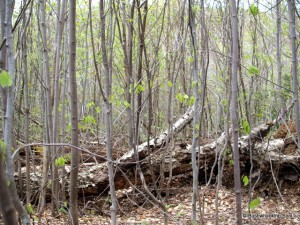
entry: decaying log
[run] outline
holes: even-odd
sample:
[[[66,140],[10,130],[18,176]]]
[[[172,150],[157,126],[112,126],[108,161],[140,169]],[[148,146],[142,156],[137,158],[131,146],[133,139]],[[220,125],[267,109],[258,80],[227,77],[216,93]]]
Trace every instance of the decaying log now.
[[[251,145],[253,153],[253,158],[258,164],[270,162],[270,159],[274,163],[288,163],[286,162],[297,164],[300,162],[300,155],[287,155],[281,153],[286,143],[281,139],[276,139],[264,140],[273,125],[271,124],[263,124],[251,130],[250,135],[246,135],[239,138],[239,142],[241,157],[249,157],[249,150]],[[135,164],[133,160],[134,158],[132,151],[130,151],[118,160],[116,162],[116,166],[117,168],[115,177],[116,183],[116,188],[123,188],[129,185],[127,178],[134,183]],[[173,175],[183,174],[191,171],[191,153],[189,144],[186,148],[182,148],[178,145],[172,154],[172,157],[167,156],[165,159],[165,163],[170,163],[172,160],[172,167]],[[86,187],[86,184],[93,185],[99,191],[103,191],[108,185],[106,168],[105,164],[91,166],[88,173],[82,170],[81,175],[82,188]],[[219,153],[224,147],[226,140],[226,136],[223,132],[220,137],[210,143],[203,145],[197,150],[200,162],[200,165],[206,163],[209,167],[213,164],[216,155],[216,151]],[[162,147],[163,139],[161,134],[159,141],[160,145],[156,145],[152,146],[152,153],[148,156],[151,161],[154,170],[154,174],[157,175],[160,173],[161,162],[163,153],[166,149],[166,147]],[[148,159],[143,158],[146,145],[144,142],[139,148],[141,166],[146,178],[152,179],[148,163]],[[168,176],[168,166],[166,166],[164,171],[166,176]],[[125,173],[128,178],[123,177]]]
[[[253,159],[258,165],[263,164],[269,164],[271,160],[274,163],[291,163],[298,165],[300,161],[300,156],[297,151],[292,155],[284,154],[283,150],[287,144],[291,144],[291,141],[285,143],[284,139],[267,139],[266,137],[273,125],[271,124],[263,124],[251,130],[250,135],[246,135],[239,138],[239,147],[242,160],[249,157],[250,147],[252,150]],[[80,166],[79,177],[79,189],[81,194],[88,195],[98,195],[108,190],[108,179],[106,163],[85,163]],[[151,140],[149,144],[151,151],[148,151],[148,143],[144,143],[138,147],[140,158],[141,167],[145,176],[146,181],[150,183],[153,181],[151,175],[158,177],[161,170],[161,162],[163,153],[167,148],[164,143],[171,133],[164,132],[158,138]],[[130,182],[135,184],[135,169],[134,154],[132,150],[114,162],[116,170],[115,177],[115,181],[116,189],[121,189],[130,186]],[[179,144],[174,150],[171,157],[166,153],[165,164],[172,163],[172,169],[173,175],[184,174],[188,173],[192,170],[191,165],[191,151],[189,145],[182,149]],[[222,133],[217,139],[207,144],[201,146],[197,149],[200,165],[204,165],[207,167],[211,167],[215,161],[215,157],[221,152],[227,142],[225,133]],[[175,123],[171,132],[176,133],[183,129],[191,119],[192,111],[189,111]],[[38,181],[42,176],[36,172],[32,177],[32,181],[38,186]],[[169,175],[169,166],[165,166],[165,176]],[[149,160],[151,161],[153,171],[150,173]],[[70,166],[64,166],[68,174],[70,171]]]
[[[192,121],[194,114],[194,107],[190,107],[185,114],[178,119],[173,125],[172,129],[169,131],[167,130],[163,132],[156,138],[150,140],[148,145],[149,142],[146,142],[138,146],[137,145],[137,150],[140,156],[140,158],[144,158],[148,150],[148,146],[149,146],[150,149],[155,149],[160,147],[166,143],[167,139],[169,139],[173,134],[177,134],[182,130]],[[119,163],[127,163],[131,162],[135,160],[134,153],[134,149],[131,149],[119,159],[116,161]]]

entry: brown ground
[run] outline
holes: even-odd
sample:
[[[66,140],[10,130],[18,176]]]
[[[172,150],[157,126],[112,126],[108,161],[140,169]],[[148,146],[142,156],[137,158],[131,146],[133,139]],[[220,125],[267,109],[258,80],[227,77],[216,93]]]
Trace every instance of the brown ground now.
[[[270,183],[269,185],[263,185],[253,193],[253,199],[260,198],[260,204],[249,215],[248,208],[249,196],[247,187],[242,188],[242,200],[243,224],[250,224],[249,216],[252,216],[252,224],[300,224],[300,189],[299,182],[290,183],[284,182],[281,186],[281,193],[283,198],[281,199],[275,186]],[[157,224],[164,224],[163,211],[157,206],[150,201],[142,194],[138,192],[134,193],[131,188],[127,190],[119,190],[117,194],[119,202],[118,224],[140,224],[144,225]],[[191,184],[191,180],[180,176],[174,179],[167,206],[167,214],[169,218],[169,224],[191,224],[191,201],[192,197]],[[84,202],[80,200],[80,224],[95,225],[110,224],[109,207],[109,199],[105,198],[95,197]],[[227,187],[223,186],[219,191],[218,196],[218,216],[219,224],[230,225],[235,223],[235,194],[232,187]],[[208,187],[203,186],[199,186],[200,195],[203,207],[203,224],[215,224],[216,220],[216,187],[213,185]],[[46,210],[43,216],[40,224],[69,224],[67,214],[61,212],[59,218],[52,218],[49,214],[49,210]],[[198,213],[198,224],[201,224],[200,219],[200,213]]]
[[[249,187],[243,187],[242,192],[242,200],[243,224],[250,224],[250,217],[252,217],[252,224],[258,225],[279,224],[300,224],[300,189],[299,180],[278,182],[280,189],[279,193],[274,181],[268,177],[261,177],[262,181],[252,194],[252,199],[258,198],[260,202],[257,208],[253,209],[250,215],[248,210],[249,198]],[[233,185],[233,174],[232,167],[224,167],[223,180],[223,184],[218,193],[218,206],[216,206],[216,188],[214,179],[211,186],[200,185],[199,187],[202,210],[202,217],[198,208],[198,224],[216,224],[217,215],[219,224],[229,225],[236,224],[235,215],[235,195]],[[131,189],[117,191],[118,201],[118,220],[117,224],[140,224],[144,225],[157,224],[164,224],[164,214],[163,210],[149,200],[142,192],[134,191]],[[192,181],[190,173],[173,178],[170,191],[170,196],[167,201],[166,205],[169,224],[191,224]],[[94,196],[83,199],[80,199],[79,210],[80,208],[80,224],[95,225],[110,224],[110,213],[109,209],[110,201],[108,197],[98,196]],[[53,218],[50,214],[50,205],[40,219],[40,223],[34,224],[64,224],[69,224],[67,211],[61,212],[57,218]],[[277,138],[288,138],[288,129],[282,124],[274,135]],[[296,148],[295,144],[287,139],[287,143],[284,154],[293,153]],[[288,125],[292,133],[294,132],[294,124],[291,120]],[[165,197],[164,191],[161,196]],[[32,216],[37,220],[39,218]],[[218,215],[215,214],[218,210]]]

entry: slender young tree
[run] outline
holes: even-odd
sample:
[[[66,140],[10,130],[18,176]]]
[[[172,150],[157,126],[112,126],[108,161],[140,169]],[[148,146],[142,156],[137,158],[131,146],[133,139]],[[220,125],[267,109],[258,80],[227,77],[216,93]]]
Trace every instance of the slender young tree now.
[[[0,4],[1,14],[1,44],[5,39],[5,23],[6,5],[6,0],[1,0]],[[0,59],[0,69],[5,70],[7,70],[7,65],[6,50],[6,46],[4,43],[1,50]],[[2,116],[3,116],[2,121],[4,122],[5,109],[6,105],[6,89],[0,86],[0,88],[2,96],[2,102],[1,110],[3,111]],[[3,125],[4,127],[4,124]]]
[[[192,152],[192,158],[193,180],[193,184],[192,207],[192,221],[195,222],[197,221],[196,213],[198,196],[199,196],[198,189],[198,173],[199,173],[196,156],[196,149],[198,142],[199,117],[199,113],[198,112],[200,96],[199,95],[199,82],[198,75],[199,71],[198,67],[198,63],[197,42],[198,44],[197,38],[195,20],[195,10],[193,10],[195,5],[193,0],[189,0],[189,23],[191,35],[192,50],[193,62],[193,75],[194,91],[195,97],[194,112],[195,110],[193,121],[193,138],[191,150]]]
[[[27,21],[27,17],[25,12],[24,14],[22,24],[22,26],[24,34],[21,41],[22,45],[22,62],[24,89],[24,106],[25,112],[24,125],[25,143],[29,143],[29,100],[28,81],[28,62],[27,58],[28,53],[27,48],[27,26],[30,18],[30,14]],[[29,184],[30,182],[30,155],[29,148],[26,148],[26,183]],[[31,193],[30,192],[30,185],[26,185],[26,204],[30,204]],[[27,5],[27,0],[23,0],[23,5]],[[31,4],[31,9],[30,13],[32,12],[32,6]]]
[[[39,25],[41,38],[42,44],[41,42],[42,58],[42,72],[44,80],[44,84],[45,90],[44,88],[45,102],[45,143],[53,143],[53,123],[52,112],[51,93],[50,68],[49,54],[48,43],[48,36],[46,24],[46,0],[39,0]],[[39,212],[41,213],[45,206],[46,202],[46,189],[48,178],[48,173],[50,162],[50,158],[53,154],[51,146],[47,146],[45,151],[43,151],[43,172],[42,185],[42,189],[40,193],[39,204]],[[56,215],[58,207],[58,197],[56,188],[51,188],[52,195],[51,202],[51,207],[52,215]],[[51,171],[51,179],[55,178]],[[55,166],[53,161],[51,169]]]
[[[114,11],[116,15],[116,22],[117,28],[119,35],[120,40],[122,44],[122,48],[124,56],[124,62],[126,74],[126,80],[125,89],[126,101],[130,106],[132,102],[132,95],[131,90],[134,82],[133,73],[133,62],[132,58],[133,38],[133,26],[134,12],[136,1],[131,2],[130,12],[127,14],[126,7],[127,3],[123,2],[119,2],[119,12],[117,12],[116,8],[114,3]],[[128,143],[129,145],[129,149],[133,149],[134,137],[134,129],[133,122],[134,118],[133,115],[134,115],[132,107],[126,107],[126,113],[127,113],[129,137]],[[139,116],[141,109],[140,105],[138,104],[137,115],[137,119],[139,122]],[[138,68],[138,77],[142,74]],[[140,82],[139,78],[137,82]],[[121,22],[119,19],[120,16]]]
[[[237,71],[239,62],[238,51],[238,19],[236,2],[235,0],[231,0],[231,16],[232,38],[232,50],[231,57],[232,63],[231,61],[232,70],[231,79],[232,87],[231,85],[232,90],[231,109],[232,128],[233,132],[233,143],[234,165],[234,178],[236,198],[236,224],[242,224],[241,209],[241,185],[240,178],[239,151],[238,140],[239,136],[238,127],[238,105],[237,100],[238,96],[237,75]]]
[[[297,67],[298,65],[296,41],[296,34],[295,29],[296,25],[295,20],[295,13],[296,9],[294,0],[287,0],[288,4],[289,24],[289,29],[290,41],[292,56],[292,66],[293,86],[293,92],[294,108],[295,118],[296,128],[298,139],[297,146],[298,144],[298,149],[300,152],[300,121],[299,102],[298,89],[299,87],[298,82],[298,69]]]
[[[150,62],[146,44],[145,39],[145,35],[146,27],[148,12],[148,0],[147,0],[142,3],[138,0],[137,0],[138,10],[137,15],[138,13],[138,31],[139,41],[138,58],[139,58],[137,82],[140,84],[142,80],[142,68],[141,68],[144,58],[145,65],[145,69],[147,77],[148,95],[148,124],[146,125],[147,133],[147,143],[149,151],[150,149],[150,141],[151,129],[153,121],[153,111],[152,107],[153,103],[152,96],[152,88],[150,83],[154,82],[153,81],[152,74],[150,71]],[[147,185],[146,180],[141,167],[140,163],[136,163],[136,168],[143,188],[145,192],[151,199],[155,203],[160,206],[162,210],[166,211],[163,201],[163,199],[159,200],[152,194]],[[141,103],[142,95],[140,92],[138,95],[138,110],[137,114],[136,127],[135,141],[134,146],[134,153],[136,162],[140,161],[139,160],[139,155],[137,151],[137,147],[139,140],[139,126],[138,121],[141,120],[140,116],[142,111],[140,108],[142,107]],[[148,164],[150,168],[150,173],[153,181],[155,182],[155,178],[151,160],[150,161],[150,157],[148,160]],[[156,184],[155,189],[159,196],[159,193]],[[165,223],[167,223],[167,218],[165,214]],[[133,107],[135,103],[133,100]]]
[[[71,138],[71,142],[73,146],[79,146],[78,137],[79,132],[78,127],[78,115],[77,96],[76,73],[76,0],[70,0],[69,30],[70,31],[69,42],[69,47],[70,51],[69,62],[70,89],[71,107],[71,123],[72,127]],[[75,225],[79,225],[78,216],[78,205],[77,201],[78,191],[78,183],[77,185],[79,166],[79,155],[78,150],[72,147],[71,167],[70,188],[70,216],[71,224]]]
[[[53,96],[53,100],[51,100],[51,104],[53,101],[53,129],[52,138],[54,143],[60,142],[59,137],[59,111],[60,89],[60,83],[59,85],[60,78],[61,52],[62,32],[63,34],[64,18],[66,0],[62,0],[62,4],[60,0],[57,3],[57,10],[58,14],[56,22],[56,30],[54,46],[55,46],[54,62],[54,71],[53,80],[54,78],[53,90],[51,94]],[[52,188],[54,195],[53,197],[57,198],[59,201],[59,187],[58,170],[57,166],[52,166],[52,172],[53,176],[52,183]],[[53,145],[54,156],[58,155],[58,148]],[[54,161],[56,157],[53,158]]]
[[[63,64],[63,84],[62,95],[65,96],[67,95],[68,87],[67,82],[68,58],[67,59],[68,51],[68,37],[67,33],[68,26],[64,26],[64,40],[63,53],[64,57]],[[62,101],[61,106],[62,104],[60,127],[61,127],[62,139],[62,143],[64,143],[65,142],[67,138],[66,125],[65,121],[66,119],[67,106],[66,102],[67,102],[66,98],[62,98]],[[66,198],[66,175],[65,177],[66,172],[64,168],[62,171],[61,197],[61,201],[65,202]],[[62,155],[65,155],[65,149],[66,148],[62,147]]]
[[[277,21],[276,19],[277,35],[276,43],[277,47],[277,56],[276,54],[277,62],[277,82],[279,86],[279,87],[276,88],[279,90],[280,108],[281,113],[283,113],[285,107],[284,106],[284,97],[281,91],[282,81],[282,61],[281,57],[282,47],[282,37],[281,18],[281,0],[276,0],[276,15]]]
[[[113,21],[112,0],[108,1],[108,7],[111,13],[105,14],[105,9],[104,0],[100,0],[101,35],[101,46],[103,61],[104,70],[105,78],[105,95],[102,96],[104,101],[105,111],[105,133],[106,153],[108,170],[110,190],[111,200],[111,224],[116,225],[117,217],[117,201],[115,189],[114,176],[114,167],[112,159],[112,150],[111,141],[112,133],[111,135],[112,129],[112,105],[110,99],[112,92],[111,88],[112,84],[112,61],[113,39],[114,32]],[[106,39],[106,18],[108,18],[108,24],[109,28],[108,41]]]
[[[14,7],[14,0],[7,0],[5,5],[6,9],[5,20],[5,35],[6,39],[7,59],[7,64],[8,72],[13,82],[11,86],[6,87],[7,91],[4,121],[4,127],[3,131],[4,135],[4,141],[6,145],[6,170],[8,182],[10,183],[9,188],[15,208],[16,208],[20,216],[21,220],[23,224],[30,224],[29,217],[18,196],[16,185],[14,179],[14,167],[11,150],[12,144],[12,133],[13,123],[14,107],[15,87],[14,83],[15,77],[15,60],[13,52],[13,43],[12,22],[12,18]]]

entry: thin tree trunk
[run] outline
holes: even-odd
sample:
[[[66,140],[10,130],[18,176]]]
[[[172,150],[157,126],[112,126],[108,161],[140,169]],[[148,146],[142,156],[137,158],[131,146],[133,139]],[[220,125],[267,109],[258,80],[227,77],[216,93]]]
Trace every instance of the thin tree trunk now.
[[[172,85],[169,85],[168,89],[168,93],[167,114],[168,130],[170,131],[173,125],[174,121],[174,106],[173,102],[175,86],[175,77],[174,73],[171,73],[171,57],[169,53],[166,58],[166,66],[168,82],[171,82]],[[169,196],[169,189],[172,177],[172,162],[173,152],[172,152],[174,145],[174,136],[173,134],[170,138],[170,144],[166,145],[168,146],[169,168],[169,179],[167,183],[166,194],[166,198],[170,197]],[[159,188],[160,190],[163,186],[165,178],[164,173],[165,161],[166,153],[164,152],[162,162],[160,175],[161,179]],[[171,20],[170,15],[171,11],[170,6],[170,1],[167,1],[167,7],[166,5],[167,11],[167,33],[170,33],[171,28],[170,26]],[[171,37],[167,36],[166,45],[166,52],[168,53],[170,50],[170,38]],[[168,222],[168,219],[167,214],[164,215],[165,219],[165,224],[169,223]],[[174,59],[174,63],[175,65],[175,61]],[[169,141],[166,142],[169,143]]]
[[[300,137],[300,119],[299,104],[298,87],[299,89],[298,82],[298,71],[297,64],[298,66],[297,57],[296,38],[295,25],[296,27],[295,20],[295,11],[296,9],[294,0],[288,0],[288,5],[289,23],[290,43],[291,47],[292,57],[292,65],[293,85],[293,90],[294,106],[295,120],[296,126],[297,136]],[[297,143],[299,152],[300,150],[300,138],[298,138],[298,142]]]
[[[232,60],[232,92],[231,113],[233,132],[233,137],[234,171],[234,178],[236,198],[236,224],[242,224],[241,209],[241,188],[240,175],[239,156],[239,152],[238,139],[239,135],[238,130],[238,107],[237,100],[238,96],[237,75],[237,71],[239,62],[238,55],[238,27],[237,8],[235,0],[231,0],[231,15],[232,37]]]
[[[63,86],[62,95],[65,96],[67,95],[67,87],[68,89],[67,80],[67,66],[68,62],[67,55],[68,43],[67,38],[68,40],[67,31],[68,27],[66,25],[64,28],[65,37],[64,35],[64,51],[63,72],[64,70],[63,77]],[[66,142],[66,135],[67,137],[66,130],[66,125],[65,121],[66,117],[66,99],[64,98],[62,98],[62,102],[61,123],[62,141],[63,143]],[[65,202],[66,200],[66,175],[65,177],[66,172],[64,168],[62,171],[62,179],[61,190],[62,188],[61,195],[61,201]],[[63,145],[62,150],[62,155],[65,155],[65,148]]]
[[[12,145],[11,140],[12,142],[12,129],[13,125],[14,105],[15,87],[14,83],[9,87],[7,87],[7,102],[4,120],[4,141],[6,145],[6,169],[8,182],[10,183],[9,188],[15,208],[16,208],[21,218],[22,224],[29,224],[30,222],[29,217],[18,196],[16,186],[14,179],[14,167],[11,150]],[[7,60],[8,72],[14,82],[15,79],[15,61],[13,51],[13,45],[12,22],[12,16],[14,8],[14,2],[11,0],[7,0],[6,3],[5,30],[6,40],[7,56]]]
[[[201,31],[201,53],[200,57],[201,61],[200,60],[201,74],[201,92],[199,97],[200,111],[199,120],[198,141],[198,147],[200,146],[201,132],[203,137],[207,136],[206,135],[205,132],[208,127],[208,121],[206,126],[204,116],[206,93],[207,85],[207,72],[209,64],[209,47],[208,38],[209,33],[207,29],[207,26],[205,18],[205,13],[204,0],[201,0],[201,8],[200,15],[201,13],[200,22],[202,28]],[[204,206],[204,204],[201,204],[201,200],[202,199],[198,198],[199,202],[199,210],[202,224],[203,222],[203,210],[201,210]],[[198,160],[197,165],[199,169],[201,167],[200,162],[200,156],[198,151]],[[205,165],[206,167],[206,162]]]
[[[1,0],[0,4],[1,12],[1,41],[5,39],[6,38],[5,31],[5,23],[6,5],[6,0]],[[6,49],[6,45],[3,45],[0,56],[0,68],[3,70],[7,70],[7,59],[6,55],[7,51]],[[5,120],[4,120],[6,104],[6,94],[7,90],[1,86],[0,87],[2,98],[2,105],[1,107],[3,112],[2,116],[3,116],[2,120],[3,124],[2,124],[4,128],[4,124]]]
[[[26,31],[27,23],[26,14],[24,14],[23,21],[23,23],[24,35],[21,41],[22,43],[22,57],[23,67],[22,65],[23,72],[24,92],[24,107],[25,115],[24,122],[24,126],[25,144],[29,143],[29,102],[28,81],[28,75],[27,70],[28,72],[27,51],[27,36]],[[26,184],[27,182],[26,189],[26,204],[30,204],[30,185],[28,185],[30,182],[30,157],[29,150],[30,149],[26,148]],[[23,5],[26,5],[27,0],[24,0]],[[31,9],[32,11],[32,6]]]
[[[54,66],[54,74],[53,78],[54,78],[53,90],[52,94],[54,99],[50,101],[53,102],[53,131],[52,135],[53,143],[60,142],[59,137],[59,112],[60,90],[61,88],[59,83],[60,79],[61,51],[61,46],[62,38],[64,23],[64,17],[66,0],[60,1],[57,1],[57,11],[59,15],[57,16],[56,25],[55,44],[54,42],[55,47]],[[60,186],[58,176],[58,170],[57,166],[52,166],[52,188],[54,195],[58,202],[60,202],[59,195],[59,190]],[[55,163],[55,160],[58,156],[58,149],[54,145],[53,150],[53,157],[52,159]],[[59,204],[56,206],[59,207]]]
[[[277,82],[279,86],[280,87],[275,87],[278,89],[279,95],[280,109],[281,113],[282,113],[285,107],[284,106],[284,96],[282,93],[281,87],[282,85],[282,62],[281,58],[282,46],[282,38],[281,19],[281,0],[276,0],[276,4],[277,30],[277,38],[276,42],[277,46]]]
[[[70,86],[71,108],[71,126],[72,124],[71,141],[72,145],[77,147],[79,145],[78,138],[78,132],[79,134],[78,125],[78,118],[77,95],[76,72],[76,64],[75,66],[76,60],[76,0],[70,0],[69,30],[70,31],[69,42],[70,48],[69,65]],[[79,154],[78,150],[72,147],[71,169],[70,182],[70,216],[71,224],[75,225],[79,225],[78,216],[78,205],[77,201],[78,195],[78,184],[77,179],[78,181],[79,161]]]
[[[126,14],[126,6],[124,2],[119,3],[119,7],[122,13],[120,17],[121,17],[122,21],[118,20],[119,14],[118,16],[115,6],[114,9],[116,16],[116,22],[119,34],[119,36],[122,46],[124,57],[124,62],[126,74],[125,95],[126,100],[128,105],[127,104],[126,109],[128,124],[128,144],[130,149],[133,148],[135,130],[134,132],[134,120],[132,103],[133,93],[130,91],[133,87],[134,82],[133,73],[132,58],[133,36],[132,38],[133,32],[133,26],[134,12],[136,0],[131,3],[129,18]],[[137,113],[137,121],[139,121],[139,116],[141,108],[138,104]],[[138,76],[141,76],[141,73],[138,68]],[[141,82],[138,77],[137,83]],[[138,93],[138,98],[142,94]]]
[[[89,70],[89,60],[90,52],[88,51],[86,51],[86,55],[85,70],[85,77],[83,83],[83,87],[81,109],[81,117],[83,117],[85,116],[86,102],[87,97],[86,96],[88,92],[87,91],[87,82],[89,78],[89,74],[88,76]],[[91,13],[89,11],[87,23],[86,25],[85,36],[85,45],[86,49],[89,49],[89,43],[88,38],[89,40],[88,34],[89,22],[89,18],[91,15]]]
[[[105,135],[106,151],[108,172],[109,178],[110,191],[111,199],[111,208],[110,206],[111,214],[111,224],[116,225],[117,217],[117,201],[115,189],[114,176],[114,166],[112,160],[111,131],[112,133],[112,105],[110,101],[112,80],[112,60],[113,38],[113,34],[114,30],[113,23],[112,0],[109,1],[109,8],[110,12],[107,14],[105,14],[105,10],[104,1],[100,0],[100,7],[101,29],[101,46],[103,61],[105,77],[105,96],[103,96],[105,108],[105,131],[106,131]],[[109,24],[108,22],[110,32],[108,36],[109,38],[109,42],[106,41],[106,16],[109,15]],[[110,57],[108,60],[107,49],[106,44],[109,44]]]
[[[42,40],[43,64],[43,73],[45,90],[45,129],[46,143],[53,143],[53,137],[52,139],[53,129],[52,113],[51,94],[51,89],[49,67],[48,44],[46,28],[46,16],[45,10],[46,4],[45,0],[39,0],[39,24],[40,32]],[[41,213],[44,207],[45,207],[46,189],[48,177],[48,167],[50,163],[50,158],[53,154],[52,149],[52,147],[48,147],[45,152],[43,151],[44,156],[43,161],[43,170],[42,189],[40,194],[39,203],[39,212]],[[52,214],[55,215],[58,208],[58,196],[56,196],[56,190],[52,189],[52,195],[51,201],[52,203],[51,208]],[[54,167],[54,161],[52,165]],[[51,174],[51,175],[53,179],[53,174]]]
[[[192,220],[193,222],[197,222],[197,211],[196,213],[197,206],[197,202],[199,194],[198,191],[198,168],[196,156],[196,148],[198,144],[199,122],[199,118],[198,107],[200,98],[199,93],[198,72],[199,74],[198,64],[197,43],[197,39],[195,23],[195,19],[194,2],[193,0],[189,0],[189,21],[191,36],[192,50],[193,60],[193,77],[194,89],[195,99],[194,112],[195,110],[193,121],[193,138],[191,150],[192,154],[193,181],[192,207]]]

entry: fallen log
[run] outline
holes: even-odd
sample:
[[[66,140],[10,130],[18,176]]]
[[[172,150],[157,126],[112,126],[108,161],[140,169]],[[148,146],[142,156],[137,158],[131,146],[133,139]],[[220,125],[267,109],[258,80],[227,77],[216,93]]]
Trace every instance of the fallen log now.
[[[153,182],[153,177],[158,178],[161,172],[161,168],[162,160],[165,160],[165,164],[172,163],[172,172],[174,176],[181,174],[188,174],[192,171],[191,162],[191,152],[190,145],[184,146],[177,144],[172,154],[166,154],[163,152],[167,150],[166,141],[172,133],[177,133],[181,130],[188,124],[192,117],[193,111],[189,111],[177,121],[170,132],[164,132],[157,138],[151,140],[149,144],[146,142],[137,147],[139,154],[141,167],[146,180],[149,184]],[[249,160],[250,150],[252,148],[253,161],[258,165],[268,165],[270,162],[279,164],[290,163],[298,166],[300,161],[300,156],[297,150],[291,154],[285,154],[284,149],[294,143],[289,139],[265,139],[273,124],[269,124],[263,124],[253,129],[249,135],[245,135],[239,138],[239,148],[241,157],[241,161]],[[106,162],[102,163],[82,163],[79,172],[79,192],[83,195],[98,195],[109,190],[108,176]],[[134,161],[134,152],[131,150],[114,162],[115,166],[115,181],[116,189],[120,189],[129,187],[131,183],[139,185],[140,181],[135,179],[135,166],[137,162]],[[211,168],[215,161],[215,157],[219,155],[224,148],[232,146],[226,146],[226,144],[231,142],[226,140],[232,136],[229,133],[228,138],[224,132],[218,138],[197,148],[198,158],[200,165],[200,170],[206,170],[206,168]],[[37,190],[40,185],[41,174],[37,168],[31,177],[33,190]],[[166,178],[169,174],[169,166],[164,166],[164,173]],[[65,168],[67,177],[70,171],[70,166],[66,165]],[[149,166],[149,161],[151,161],[153,172]],[[229,160],[232,155],[230,154],[226,156]],[[105,159],[102,155],[100,159]],[[93,153],[94,157],[98,155]]]
[[[137,147],[137,151],[140,159],[145,157],[149,150],[157,149],[166,144],[167,140],[174,134],[177,134],[182,130],[192,121],[194,114],[194,108],[193,106],[188,109],[186,113],[177,120],[173,125],[171,131],[167,130],[163,132],[156,138],[152,139],[148,142],[145,142]],[[133,162],[135,159],[134,153],[134,149],[131,149],[119,159],[118,158],[117,163],[126,163]]]
[[[250,146],[253,152],[253,159],[257,165],[270,163],[270,161],[274,163],[291,163],[298,165],[300,161],[300,156],[297,152],[295,155],[288,155],[281,153],[285,146],[284,140],[280,139],[276,139],[264,140],[273,125],[271,124],[263,124],[251,130],[251,134],[240,137],[239,141],[241,160],[249,159],[249,151]],[[163,157],[163,152],[166,151],[167,147],[163,145],[163,138],[160,138],[159,144],[152,146],[151,153],[145,158],[145,154],[142,152],[147,151],[145,143],[139,146],[140,162],[146,181],[152,182],[151,174],[158,177],[161,171],[161,164]],[[80,176],[80,188],[85,189],[89,187],[99,193],[103,192],[108,186],[108,177],[105,163],[89,167],[87,171],[81,169]],[[135,184],[135,165],[133,153],[131,151],[116,161],[115,160],[116,170],[115,176],[116,188],[119,189],[130,186],[128,180]],[[188,173],[192,170],[191,165],[191,154],[190,145],[189,145],[182,149],[178,143],[171,156],[168,156],[164,159],[166,164],[172,163],[172,171],[174,176],[176,175]],[[226,143],[226,136],[223,132],[218,139],[204,145],[197,149],[200,165],[212,166],[215,160],[216,155],[220,153],[222,149],[224,149]],[[165,166],[164,172],[167,177],[169,173],[169,167]],[[148,161],[150,159],[153,170],[151,173]],[[123,177],[125,173],[127,177]],[[138,180],[136,184],[140,184]]]

